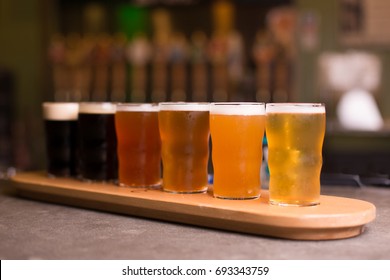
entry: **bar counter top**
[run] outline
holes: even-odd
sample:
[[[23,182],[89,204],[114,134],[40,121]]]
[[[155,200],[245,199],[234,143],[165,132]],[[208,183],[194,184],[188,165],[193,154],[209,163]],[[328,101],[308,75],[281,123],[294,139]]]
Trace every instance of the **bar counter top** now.
[[[26,199],[16,196],[13,191],[14,184],[20,184],[7,180],[0,180],[0,259],[143,259],[272,259],[276,260],[307,259],[390,259],[390,188],[380,187],[322,186],[322,194],[360,199],[373,203],[376,207],[376,219],[365,227],[365,231],[359,236],[347,239],[322,241],[298,241],[250,235],[172,223],[90,210]]]

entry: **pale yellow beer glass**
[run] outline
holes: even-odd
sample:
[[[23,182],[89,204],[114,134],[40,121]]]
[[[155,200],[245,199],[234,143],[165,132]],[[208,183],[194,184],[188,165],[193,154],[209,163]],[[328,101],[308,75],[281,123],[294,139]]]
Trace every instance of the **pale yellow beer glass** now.
[[[320,176],[322,164],[322,149],[325,132],[325,105],[317,103],[271,103],[266,105],[266,132],[268,143],[268,163],[270,172],[269,191],[269,199],[271,204],[287,206],[308,206],[320,204]]]
[[[215,197],[225,199],[254,199],[259,197],[261,189],[260,171],[262,160],[262,141],[264,136],[265,122],[265,107],[264,103],[228,103],[212,103],[210,106],[210,127],[212,143],[212,158],[214,173],[213,193]]]
[[[207,191],[208,185],[208,170],[209,144],[209,103],[202,103],[169,102],[165,103],[160,103],[158,117],[162,148],[161,151],[163,167],[163,190],[168,192],[177,193],[199,193]]]

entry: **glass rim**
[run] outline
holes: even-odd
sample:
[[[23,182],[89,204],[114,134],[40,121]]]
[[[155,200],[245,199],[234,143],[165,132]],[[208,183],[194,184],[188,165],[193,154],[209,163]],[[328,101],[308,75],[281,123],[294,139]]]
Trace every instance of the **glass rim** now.
[[[267,103],[266,106],[266,113],[324,113],[326,112],[325,105],[324,103]]]
[[[276,103],[266,103],[266,106],[281,106],[285,107],[292,106],[299,106],[316,107],[320,107],[325,106],[325,103],[316,102],[312,103],[308,102],[309,103],[301,102],[284,102],[280,103],[274,102]]]
[[[264,105],[267,103],[261,102],[212,102],[209,104],[213,106],[226,105]]]
[[[117,104],[112,102],[80,102],[79,105],[79,113],[92,114],[113,114],[116,112],[116,108]]]
[[[44,120],[63,120],[61,121],[70,120],[76,120],[78,119],[79,107],[79,103],[75,102],[43,102],[42,104],[43,116]]]
[[[158,103],[118,103],[116,107],[116,111],[119,112],[157,112],[159,111],[159,107]]]
[[[61,102],[51,101],[44,101],[46,102],[42,102],[42,106],[53,106],[51,105],[58,106],[69,106],[67,105],[72,106],[77,105],[78,107],[79,103],[80,102],[67,102],[59,101]]]
[[[159,110],[162,111],[209,111],[210,106],[210,102],[160,102],[159,105]]]
[[[248,115],[246,116],[253,115],[265,115],[265,103],[261,102],[215,102],[210,104],[210,114],[227,115]]]

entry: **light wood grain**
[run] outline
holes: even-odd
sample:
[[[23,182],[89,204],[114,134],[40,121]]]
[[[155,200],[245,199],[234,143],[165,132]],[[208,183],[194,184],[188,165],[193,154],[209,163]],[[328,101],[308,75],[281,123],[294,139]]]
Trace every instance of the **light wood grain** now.
[[[349,238],[361,234],[365,225],[375,219],[375,206],[367,201],[331,196],[321,196],[321,205],[308,207],[291,207],[273,206],[268,203],[268,191],[262,191],[261,198],[256,200],[223,200],[212,197],[211,193],[197,194],[173,194],[154,189],[120,187],[112,184],[94,183],[89,183],[67,178],[49,178],[42,173],[36,172],[32,173],[19,173],[12,179],[16,182],[15,187],[18,193],[31,198],[86,208],[175,222],[240,232],[291,239],[308,240],[319,240]]]

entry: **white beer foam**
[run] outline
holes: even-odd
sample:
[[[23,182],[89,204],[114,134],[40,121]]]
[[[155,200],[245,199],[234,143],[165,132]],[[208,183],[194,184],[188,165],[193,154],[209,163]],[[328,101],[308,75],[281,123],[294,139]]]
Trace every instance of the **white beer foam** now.
[[[116,104],[108,102],[86,102],[84,103],[80,103],[79,109],[79,113],[94,114],[115,114],[116,110]]]
[[[44,102],[43,105],[43,116],[45,120],[78,120],[79,105],[78,103],[68,102]]]
[[[118,111],[129,112],[158,112],[159,110],[159,108],[158,104],[146,103],[121,103],[117,105],[117,113]]]
[[[227,115],[265,115],[265,104],[263,103],[238,102],[229,102],[227,103],[211,103],[210,108],[210,114]]]
[[[164,103],[159,103],[159,107],[160,111],[209,111],[210,104],[206,102],[202,103],[190,102],[166,102]]]
[[[269,113],[297,113],[308,114],[321,113],[325,113],[325,107],[323,104],[319,103],[270,103],[266,105],[266,112]]]

